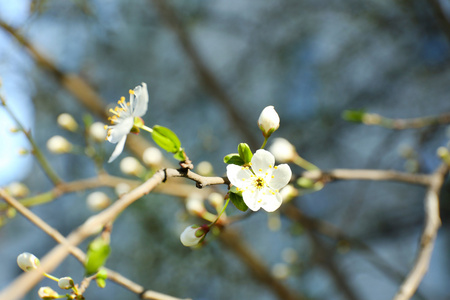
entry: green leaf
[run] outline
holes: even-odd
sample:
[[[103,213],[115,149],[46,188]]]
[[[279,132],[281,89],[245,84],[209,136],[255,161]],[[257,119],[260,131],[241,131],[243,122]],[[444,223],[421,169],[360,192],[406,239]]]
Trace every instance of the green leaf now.
[[[241,166],[245,164],[245,163],[239,155],[240,154],[234,153],[233,153],[224,157],[224,163],[229,164],[234,164],[239,165]]]
[[[94,120],[92,116],[93,115],[88,114],[84,114],[83,117],[83,121],[85,128],[88,128],[93,124]]]
[[[96,278],[96,282],[97,284],[100,288],[104,288],[106,285],[106,280],[102,278]]]
[[[174,154],[174,158],[180,161],[185,161],[186,159],[185,153],[183,148],[182,147],[179,151]]]
[[[85,266],[86,275],[89,276],[95,274],[99,269],[99,268],[103,266],[107,259],[110,253],[110,247],[109,243],[102,238],[98,237],[89,244],[87,253],[87,257],[86,261]]]
[[[363,108],[362,110],[345,110],[342,114],[342,118],[347,121],[361,123],[366,112]]]
[[[240,158],[244,161],[245,164],[250,163],[253,155],[251,150],[248,144],[244,143],[240,143],[238,146],[238,150]]]
[[[180,141],[175,133],[169,129],[168,128],[157,125],[155,125],[151,134],[153,139],[157,145],[158,145],[165,150],[172,153],[176,153],[180,151],[181,142]]]
[[[245,203],[242,196],[239,195],[235,193],[231,192],[230,191],[229,196],[231,201],[235,206],[238,209],[244,212],[247,211],[248,207]]]

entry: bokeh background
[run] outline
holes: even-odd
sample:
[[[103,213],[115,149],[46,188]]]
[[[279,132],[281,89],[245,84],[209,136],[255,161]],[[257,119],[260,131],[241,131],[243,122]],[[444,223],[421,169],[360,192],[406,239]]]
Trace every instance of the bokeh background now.
[[[144,119],[148,125],[159,124],[170,128],[177,133],[194,164],[203,161],[211,162],[217,175],[224,175],[223,155],[236,151],[238,142],[248,142],[255,150],[263,141],[255,122],[264,106],[274,105],[281,118],[281,128],[272,136],[286,138],[294,144],[302,156],[325,170],[336,168],[368,168],[430,173],[439,165],[436,149],[447,144],[450,131],[443,125],[399,131],[347,122],[341,116],[345,109],[361,109],[393,118],[407,118],[440,114],[450,110],[450,6],[447,0],[374,0],[362,1],[284,0],[280,1],[224,0],[198,1],[126,0],[52,0],[16,1],[0,0],[0,20],[14,28],[65,74],[77,74],[87,81],[104,100],[105,108],[141,82],[147,82],[150,96],[149,110]],[[308,231],[282,214],[269,216],[261,211],[231,226],[274,275],[290,289],[310,299],[354,299],[375,300],[392,298],[413,261],[422,227],[424,188],[397,183],[352,181],[329,184],[323,190],[295,198],[292,203],[307,216],[334,224],[348,235],[369,245],[371,251],[361,251],[341,242]],[[279,299],[270,287],[258,280],[238,256],[216,238],[200,249],[192,250],[181,246],[179,235],[186,226],[199,221],[186,215],[183,201],[167,195],[151,194],[132,205],[115,223],[112,238],[112,254],[106,265],[150,289],[182,298],[203,299]],[[83,146],[84,136],[66,132],[55,125],[58,114],[69,112],[81,123],[86,113],[101,120],[62,86],[54,75],[36,62],[6,30],[0,28],[0,61],[1,93],[32,133],[53,167],[65,181],[95,176],[96,170],[91,160],[82,155],[55,155],[48,152],[45,143],[53,135],[63,135],[74,144]],[[23,181],[34,195],[48,191],[53,186],[30,156],[18,156],[19,149],[30,147],[20,134],[10,134],[11,120],[0,109],[0,186],[15,181]],[[56,243],[19,215],[4,224],[0,230],[0,289],[5,287],[21,272],[15,264],[16,255],[26,250],[42,257]],[[413,299],[450,299],[449,187],[447,183],[441,199],[442,227],[439,232],[429,271]],[[86,209],[86,191],[63,196],[50,203],[34,207],[33,211],[65,235],[94,213]],[[104,290],[91,285],[85,299],[137,299],[137,295],[109,282]],[[58,276],[70,275],[79,282],[84,271],[75,259],[69,258],[53,273]],[[104,167],[112,174],[121,176],[118,161]],[[270,227],[271,218],[280,218],[280,228]],[[311,234],[320,240],[323,250],[311,241]],[[25,299],[38,299],[35,288]],[[104,144],[106,153],[112,153],[113,145]],[[393,269],[386,271],[379,267],[381,262]],[[103,188],[113,198],[114,190]],[[52,285],[51,281],[43,280],[42,285]],[[393,276],[391,270],[397,271],[401,277]],[[231,208],[228,214],[240,214]]]

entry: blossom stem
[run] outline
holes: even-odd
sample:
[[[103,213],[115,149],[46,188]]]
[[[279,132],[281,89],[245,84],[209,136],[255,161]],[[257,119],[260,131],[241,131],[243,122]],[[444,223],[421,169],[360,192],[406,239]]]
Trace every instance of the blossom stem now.
[[[313,164],[309,162],[304,159],[299,155],[297,154],[293,160],[293,164],[294,163],[299,166],[305,169],[306,170],[318,170],[319,168]]]
[[[138,128],[140,128],[151,133],[153,132],[153,129],[148,127],[144,125],[142,125]]]
[[[211,227],[215,225],[220,218],[223,213],[224,213],[229,203],[230,199],[229,196],[223,207],[221,211],[214,222],[210,224],[209,228],[210,227]]]
[[[260,149],[264,149],[265,145],[266,146],[268,139],[268,137],[265,137],[264,141],[261,147],[260,148]]]
[[[26,130],[16,116],[8,106],[2,95],[0,95],[0,98],[2,101],[3,106],[22,132],[23,132],[30,143],[32,147],[33,151],[32,152],[46,174],[53,183],[55,185],[59,185],[62,181],[59,177],[54,171],[49,164],[40,150],[33,138],[30,131]]]
[[[48,278],[57,282],[59,281],[59,278],[56,277],[46,273],[43,273],[44,276]]]

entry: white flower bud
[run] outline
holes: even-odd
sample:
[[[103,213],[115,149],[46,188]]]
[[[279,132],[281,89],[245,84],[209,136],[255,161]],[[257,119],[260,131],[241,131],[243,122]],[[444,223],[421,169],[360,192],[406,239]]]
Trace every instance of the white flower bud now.
[[[104,193],[99,191],[97,191],[88,195],[86,199],[87,205],[92,211],[98,211],[103,209],[109,206],[111,202],[109,197]]]
[[[193,193],[189,195],[189,196],[186,200],[186,208],[189,213],[195,215],[202,215],[205,211],[204,202],[203,204],[203,199],[200,195],[196,193]]]
[[[62,289],[70,289],[74,287],[74,282],[72,278],[70,277],[61,277],[58,282],[58,286]]]
[[[60,114],[57,119],[57,122],[62,128],[72,132],[74,132],[78,129],[78,125],[74,118],[70,114],[66,113],[62,113],[64,114]]]
[[[289,264],[291,264],[295,263],[298,259],[298,254],[296,250],[292,248],[288,247],[288,248],[283,249],[281,253],[282,260]]]
[[[191,247],[197,245],[200,241],[206,234],[207,233],[205,229],[196,225],[191,225],[186,228],[180,236],[180,240],[183,245],[187,247]]]
[[[29,194],[29,190],[25,184],[17,182],[12,182],[14,183],[9,184],[7,188],[8,193],[12,196],[18,198],[24,197],[28,195]]]
[[[128,184],[123,182],[118,184],[115,187],[115,191],[118,196],[120,196],[127,193],[131,190],[131,186]]]
[[[273,132],[279,128],[280,124],[280,120],[279,116],[276,111],[275,112],[274,106],[266,106],[268,107],[264,108],[259,117],[258,121],[258,125],[263,134],[265,138],[268,138]]]
[[[144,171],[144,167],[141,164],[136,158],[132,157],[126,157],[120,161],[120,169],[124,174],[138,176]]]
[[[158,148],[154,147],[148,147],[144,152],[142,158],[144,163],[148,166],[159,166],[161,163],[163,159],[163,156],[161,152]]]
[[[272,267],[271,272],[274,277],[281,280],[284,279],[286,279],[289,275],[290,272],[289,269],[288,265],[287,265],[283,263],[277,263]]]
[[[100,122],[94,122],[89,128],[89,134],[95,142],[102,142],[105,140],[107,133],[107,131],[104,124]]]
[[[198,163],[196,169],[197,173],[203,176],[207,176],[213,174],[213,167],[211,163],[207,161],[202,161]]]
[[[60,295],[52,289],[49,287],[41,287],[38,291],[38,296],[43,299],[55,299],[59,298]]]
[[[20,268],[24,271],[30,271],[38,268],[40,262],[38,258],[32,254],[27,252],[24,252],[17,257],[17,263]]]
[[[224,203],[224,196],[221,194],[216,192],[212,192],[208,197],[208,201],[212,204],[211,205],[217,209],[218,208],[222,208],[222,207]]]
[[[59,154],[66,153],[70,152],[72,148],[72,144],[63,137],[56,135],[58,136],[54,136],[47,141],[47,147],[52,153]]]
[[[295,147],[287,140],[283,138],[275,138],[272,144],[269,148],[269,150],[274,156],[277,161],[283,163],[289,162],[293,160],[296,156],[297,154]]]
[[[280,190],[280,194],[282,198],[284,203],[285,203],[291,200],[297,196],[298,196],[299,193],[297,189],[291,185],[288,185]]]

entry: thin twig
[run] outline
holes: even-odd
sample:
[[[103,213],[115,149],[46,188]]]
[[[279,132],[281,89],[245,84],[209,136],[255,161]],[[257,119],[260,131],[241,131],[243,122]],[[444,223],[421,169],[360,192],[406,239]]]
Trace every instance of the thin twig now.
[[[441,225],[439,206],[439,194],[445,177],[449,171],[449,165],[444,163],[432,174],[432,178],[424,200],[425,212],[425,220],[424,227],[420,242],[419,249],[415,262],[410,272],[405,280],[400,287],[393,299],[394,300],[408,300],[413,296],[428,269],[438,230]]]

